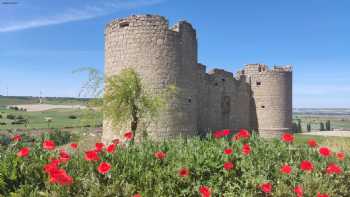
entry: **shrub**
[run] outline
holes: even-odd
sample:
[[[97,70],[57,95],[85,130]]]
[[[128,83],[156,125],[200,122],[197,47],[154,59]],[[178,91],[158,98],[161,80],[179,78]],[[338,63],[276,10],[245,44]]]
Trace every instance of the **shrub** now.
[[[13,120],[15,119],[15,115],[9,114],[5,117],[8,119]]]
[[[77,119],[77,116],[73,115],[69,115],[69,117],[67,118],[72,119]]]
[[[1,120],[2,116],[0,113],[0,118]]]
[[[326,193],[330,196],[348,196],[350,189],[349,181],[350,159],[346,156],[342,161],[333,156],[326,158],[320,156],[317,148],[311,148],[306,145],[295,145],[278,140],[266,141],[253,135],[249,140],[247,135],[235,141],[228,141],[227,137],[202,139],[198,138],[184,139],[175,139],[158,142],[144,141],[139,144],[118,144],[116,149],[109,148],[97,152],[91,150],[87,156],[72,149],[64,151],[48,151],[42,149],[42,140],[32,146],[28,157],[18,158],[16,154],[24,145],[9,146],[6,150],[0,152],[2,160],[0,164],[0,194],[7,196],[11,193],[17,196],[90,196],[132,196],[139,192],[143,197],[154,196],[199,196],[199,189],[209,191],[215,196],[295,196],[293,191],[295,186],[300,185],[307,196],[316,196],[317,192]],[[61,162],[56,166],[65,171],[63,174],[68,185],[63,186],[49,182],[50,177],[55,175],[43,171],[45,165],[53,162],[52,157],[61,158]],[[330,163],[334,163],[342,168],[342,172],[338,174],[330,174],[325,170]],[[313,171],[305,172],[299,168],[303,160],[310,160],[313,164]],[[260,187],[264,184],[272,186],[271,195],[265,195]],[[287,171],[281,172],[281,167],[288,163],[292,172]],[[234,152],[228,155],[223,152],[229,146]],[[338,170],[334,164],[330,170],[334,172]],[[67,156],[65,152],[70,152],[70,160]],[[242,154],[242,152],[242,146],[247,147]],[[187,170],[179,175],[179,170]],[[69,182],[69,177],[73,178],[73,183]],[[311,169],[307,166],[302,167],[306,169]],[[90,161],[85,160],[86,156]]]

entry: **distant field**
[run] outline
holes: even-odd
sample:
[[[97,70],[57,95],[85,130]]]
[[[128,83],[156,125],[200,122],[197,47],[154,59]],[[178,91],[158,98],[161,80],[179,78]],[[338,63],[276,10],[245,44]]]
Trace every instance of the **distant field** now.
[[[35,104],[39,103],[39,98],[37,97],[16,96],[0,96],[0,106],[15,105]],[[66,105],[85,105],[88,100],[89,102],[89,99],[77,98],[54,97],[48,97],[42,99],[43,103],[47,104]]]
[[[0,118],[0,123],[6,123],[6,125],[0,125],[0,130],[12,129],[17,128],[23,129],[44,128],[49,128],[47,127],[53,128],[74,127],[78,127],[83,126],[88,124],[92,124],[91,121],[87,122],[87,110],[81,109],[53,109],[45,111],[27,112],[19,111],[4,109],[0,109],[0,114],[3,118]],[[13,115],[17,117],[21,116],[29,121],[27,125],[23,124],[11,124],[15,121],[5,117],[9,114]],[[102,116],[96,112],[93,113],[98,117],[92,122],[96,122],[96,124],[101,124],[102,120]],[[44,119],[50,118],[53,120],[50,124]],[[70,118],[70,116],[77,117],[74,119]]]
[[[324,123],[328,120],[332,121],[331,122],[331,128],[338,130],[350,130],[350,109],[342,108],[336,109],[338,108],[318,109],[314,109],[302,108],[300,109],[294,109],[293,116],[294,122],[296,122],[298,118],[299,119],[301,120],[301,123],[303,131],[307,131],[307,124],[310,123],[311,125],[312,131],[316,131],[320,130],[320,122]]]

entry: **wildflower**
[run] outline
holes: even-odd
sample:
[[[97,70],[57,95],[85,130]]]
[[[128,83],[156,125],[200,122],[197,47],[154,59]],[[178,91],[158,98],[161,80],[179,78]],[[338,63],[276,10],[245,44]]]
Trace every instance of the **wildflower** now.
[[[141,194],[137,193],[139,194],[136,194],[132,197],[142,197]]]
[[[75,143],[71,143],[70,146],[72,149],[77,149],[78,146],[79,145]]]
[[[224,169],[226,170],[230,170],[234,168],[234,164],[231,162],[225,162],[224,165]]]
[[[116,144],[113,143],[109,145],[106,150],[108,153],[113,153],[114,152],[116,148]]]
[[[294,191],[297,196],[298,197],[302,197],[303,195],[303,191],[302,186],[298,185],[294,188]]]
[[[342,169],[341,167],[335,164],[331,164],[327,166],[326,170],[327,174],[341,174],[343,170]]]
[[[43,148],[47,150],[51,150],[55,149],[56,145],[55,145],[54,141],[50,140],[45,140],[43,143]]]
[[[59,163],[52,161],[51,162],[45,165],[44,166],[44,171],[50,175],[55,173],[53,172],[55,172],[59,169],[58,166]]]
[[[308,142],[307,141],[309,147],[313,148],[318,146],[316,140],[314,139],[309,139]]]
[[[70,160],[70,155],[63,149],[61,149],[59,155],[60,155],[59,160],[64,163]]]
[[[241,139],[248,139],[250,138],[250,134],[249,131],[248,131],[245,129],[240,129],[238,133],[234,134],[236,135],[230,140],[235,141]]]
[[[245,155],[249,155],[251,151],[251,148],[249,144],[244,144],[242,148],[242,153]]]
[[[16,134],[15,136],[10,139],[13,141],[14,141],[18,142],[22,140],[22,139],[21,135]]]
[[[328,147],[322,147],[319,149],[319,153],[324,157],[327,157],[331,156],[332,152],[331,151]]]
[[[322,194],[318,192],[317,195],[317,197],[328,197],[330,196],[326,194]]]
[[[230,148],[228,148],[224,150],[224,154],[229,155],[231,155],[233,152],[234,151]]]
[[[205,186],[203,186],[203,185],[199,187],[199,192],[201,195],[201,197],[210,197],[211,195],[211,191],[209,187]]]
[[[125,140],[128,141],[132,140],[133,136],[133,132],[131,131],[127,131],[124,135]]]
[[[337,159],[343,161],[345,158],[345,153],[343,152],[337,152],[336,155]]]
[[[96,143],[95,145],[95,149],[97,152],[101,152],[103,149],[105,145],[102,143]]]
[[[104,174],[108,173],[111,168],[111,165],[110,164],[106,162],[102,162],[98,167],[98,169],[99,173]]]
[[[284,174],[290,174],[292,170],[292,167],[287,164],[283,165],[280,169],[280,172]]]
[[[184,167],[182,168],[178,171],[179,176],[183,177],[187,177],[189,174],[189,169]]]
[[[86,151],[85,154],[85,160],[90,161],[98,161],[100,159],[97,152],[94,150],[90,150],[92,151]]]
[[[162,160],[166,157],[166,153],[165,153],[161,151],[158,151],[154,153],[154,156],[158,159]]]
[[[73,181],[72,177],[69,176],[64,169],[60,169],[53,171],[51,175],[50,176],[50,182],[53,183],[58,183],[60,185],[70,185],[74,182]]]
[[[292,134],[288,133],[284,133],[281,137],[281,140],[288,143],[292,143],[294,140],[294,136]]]
[[[309,171],[311,172],[314,168],[314,167],[313,163],[307,160],[303,160],[305,161],[302,161],[300,165],[300,169],[303,171]]]
[[[263,183],[260,187],[263,192],[266,193],[271,193],[272,189],[272,184],[270,183]]]
[[[29,147],[24,147],[21,149],[20,150],[17,154],[18,157],[27,157],[29,155],[30,149]]]

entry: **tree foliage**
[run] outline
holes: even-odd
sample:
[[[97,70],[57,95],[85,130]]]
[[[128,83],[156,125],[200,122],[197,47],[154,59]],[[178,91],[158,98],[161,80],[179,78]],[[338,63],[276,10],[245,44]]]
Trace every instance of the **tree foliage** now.
[[[169,99],[169,96],[175,93],[175,86],[170,86],[163,91],[156,92],[152,92],[151,89],[146,88],[138,74],[133,69],[123,69],[118,75],[114,75],[106,79],[106,86],[105,93],[103,97],[103,111],[105,118],[110,119],[113,126],[121,126],[129,122],[129,126],[135,136],[141,121],[151,121],[153,118],[158,116],[160,111],[166,107],[166,100]]]

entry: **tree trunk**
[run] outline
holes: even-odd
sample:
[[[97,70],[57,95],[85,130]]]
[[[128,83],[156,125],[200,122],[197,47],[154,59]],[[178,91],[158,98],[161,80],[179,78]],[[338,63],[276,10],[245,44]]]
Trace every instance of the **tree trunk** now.
[[[138,120],[137,113],[138,115],[138,110],[135,104],[134,106],[133,104],[132,109],[132,114],[131,129],[133,133],[134,137],[133,137],[131,142],[134,143],[134,140],[136,136],[136,132],[138,125]]]

